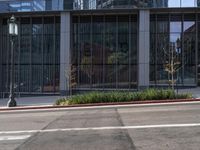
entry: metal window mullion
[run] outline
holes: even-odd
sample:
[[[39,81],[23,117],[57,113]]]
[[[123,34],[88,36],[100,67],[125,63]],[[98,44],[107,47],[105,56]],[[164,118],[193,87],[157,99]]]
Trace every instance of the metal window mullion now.
[[[18,90],[19,96],[21,91],[20,92],[21,88],[20,90],[20,71],[21,63],[20,65],[21,52],[21,17],[19,21],[20,23],[18,24],[19,28],[18,26],[19,33],[18,38],[18,54],[19,52],[18,57]]]
[[[93,36],[93,30],[92,26],[93,18],[94,17],[90,16],[91,21],[90,24],[90,48],[91,58],[91,62],[90,66],[91,64],[90,71],[90,88],[92,88],[92,84],[93,76],[92,78],[93,66],[93,58],[92,60],[93,56],[92,46]]]
[[[195,25],[196,30],[194,31],[196,31],[195,36],[196,34],[195,41],[195,56],[196,62],[195,60],[196,64],[195,66],[197,67],[195,67],[196,69],[196,84],[198,87],[198,52],[199,54],[198,50],[198,46],[199,48],[198,43],[198,23],[197,19],[198,21],[198,16],[196,12],[195,21],[196,27]]]
[[[30,47],[29,46],[30,50],[30,67],[29,74],[30,72],[29,83],[29,91],[27,92],[32,92],[32,17],[30,20],[29,29],[29,33]]]
[[[103,47],[102,51],[103,49],[102,55],[103,53],[103,59],[102,57],[103,61],[103,65],[102,63],[103,67],[102,65],[103,72],[102,70],[103,74],[103,77],[102,75],[103,79],[103,91],[105,88],[105,14],[103,17]]]
[[[155,66],[154,64],[155,68],[154,67],[155,70],[155,85],[157,88],[157,70],[158,64],[157,60],[158,62],[157,57],[158,57],[157,54],[158,56],[157,50],[158,52],[158,37],[157,24],[158,23],[157,18],[157,13],[155,16],[155,23],[156,27],[154,28],[156,28],[155,33],[156,38],[155,41],[156,39],[155,44],[156,42],[155,49]]]
[[[185,52],[184,51],[184,38],[183,25],[184,18],[182,14],[181,19],[181,33],[183,36],[182,37],[182,41],[181,39],[182,43],[181,41],[182,55],[182,82],[183,80],[182,84],[184,85],[185,73],[184,74],[185,70],[185,66],[184,62],[185,64],[184,56]]]
[[[128,78],[129,84],[128,82],[129,86],[129,89],[131,89],[131,52],[132,48],[131,41],[131,33],[132,35],[131,26],[133,25],[131,21],[131,15],[129,15],[129,28],[128,26],[129,32],[129,36],[128,34],[129,38],[129,57],[128,55],[129,63],[129,73]]]
[[[42,83],[41,81],[42,85],[42,93],[44,90],[44,17],[42,17]]]
[[[54,22],[53,31],[54,29],[53,34],[53,89],[54,91],[52,92],[56,92],[56,88],[55,85],[56,87],[55,82],[56,78],[55,74],[56,70],[56,57],[55,59],[56,55],[56,44],[55,46],[56,42],[56,34],[55,36],[56,32],[56,18],[54,15]]]
[[[137,55],[136,61],[132,64],[136,65],[136,67],[134,66],[137,70],[136,71],[136,75],[135,73],[136,77],[136,82],[135,80],[136,83],[135,84],[137,91],[139,88],[139,15],[140,17],[139,12],[140,14],[139,10],[136,15],[137,19],[136,17],[136,22],[137,30],[135,34],[134,32],[134,37],[135,35],[134,39],[136,36],[136,48],[137,48],[135,52],[136,52],[136,57]]]
[[[79,88],[80,86],[80,57],[81,53],[80,55],[81,49],[80,49],[81,47],[80,43],[81,45],[80,40],[80,35],[81,37],[80,30],[80,16],[78,16],[78,48],[77,52],[78,60],[77,58],[78,61],[77,66],[78,64],[77,70],[78,68],[78,82],[77,80],[78,84]]]
[[[118,72],[119,64],[117,60],[117,56],[115,59],[115,69],[116,73],[115,71],[116,76],[115,83],[115,87],[117,90],[118,86]],[[118,32],[118,26],[119,28],[118,20],[118,16],[116,16],[116,22],[115,20],[116,26],[116,31],[115,29],[116,33],[115,36],[116,34],[116,44],[115,47],[116,45],[116,50],[115,51],[117,55],[118,51],[118,35],[119,37]]]
[[[137,55],[136,53],[137,57],[136,63],[137,67],[136,65],[137,71],[135,72],[137,72],[136,87],[139,92],[139,72],[140,66],[139,53],[140,45],[139,41],[140,37],[140,11],[138,11],[137,14],[137,50],[136,51]]]
[[[165,57],[168,57],[169,64],[170,62],[171,50],[170,49],[170,37],[172,33],[171,34],[170,28],[171,18],[171,14],[169,14],[168,23],[169,21],[169,27],[168,32],[169,30],[169,35],[168,48],[168,54],[169,52],[168,56]],[[168,81],[171,80],[171,77],[168,72]],[[170,85],[169,84],[169,86],[170,86]]]
[[[78,36],[75,36],[74,31],[73,21],[73,17],[70,13],[70,49],[69,53],[70,57],[67,58],[71,59],[69,61],[69,67],[68,71],[69,69],[71,73],[73,67],[77,68],[76,67],[74,64],[72,68],[72,58],[74,55],[71,55],[74,53],[72,52],[74,49],[73,45],[74,46],[73,42],[74,44],[74,38]],[[71,86],[71,81],[69,81],[70,85],[69,90],[71,90],[72,95],[73,93],[73,88]],[[73,82],[76,82],[76,75],[75,76],[75,81]],[[73,58],[74,59],[76,60],[76,58]],[[73,87],[76,88],[76,86]],[[76,74],[76,72],[74,73]],[[76,62],[75,63],[76,65]]]
[[[6,67],[7,65],[6,70],[7,70],[6,73],[7,74],[6,77],[7,75],[6,82],[6,89],[7,87],[6,92],[9,93],[9,90],[10,86],[9,88],[10,78],[10,56],[11,48],[9,42],[10,44],[10,37],[8,31],[7,34],[7,48],[8,48],[7,52],[7,56]]]

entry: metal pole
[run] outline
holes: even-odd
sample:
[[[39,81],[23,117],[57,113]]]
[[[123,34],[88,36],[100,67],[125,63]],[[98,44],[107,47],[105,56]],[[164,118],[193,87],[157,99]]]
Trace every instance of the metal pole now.
[[[11,36],[11,63],[10,78],[10,91],[9,100],[7,104],[8,107],[15,107],[17,104],[15,100],[14,93],[14,41],[13,41],[14,39],[13,38],[15,37]]]

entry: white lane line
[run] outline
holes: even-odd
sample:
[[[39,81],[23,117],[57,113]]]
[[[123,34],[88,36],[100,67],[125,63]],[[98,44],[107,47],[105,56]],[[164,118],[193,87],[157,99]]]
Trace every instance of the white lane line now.
[[[18,136],[0,136],[0,141],[4,141],[17,140],[21,140],[29,138],[31,135],[22,135]]]
[[[97,127],[81,128],[71,128],[57,129],[53,129],[37,130],[32,130],[16,131],[1,131],[0,134],[14,134],[31,133],[35,133],[39,132],[42,133],[50,132],[67,131],[80,131],[97,130],[112,130],[135,129],[141,129],[158,128],[170,128],[187,127],[200,127],[200,123],[194,123],[192,124],[171,124],[155,125],[150,125],[134,126],[119,126]]]

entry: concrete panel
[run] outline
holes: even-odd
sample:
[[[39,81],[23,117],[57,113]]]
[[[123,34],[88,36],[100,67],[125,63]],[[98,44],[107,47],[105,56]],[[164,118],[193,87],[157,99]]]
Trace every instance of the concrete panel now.
[[[150,19],[149,15],[150,16],[149,10],[140,10],[139,15],[139,42],[138,59],[138,85],[139,89],[141,89],[149,87],[149,59],[150,53],[149,55],[150,49],[150,32],[149,25]]]
[[[149,63],[150,59],[150,32],[145,32],[144,37],[145,44],[144,45],[144,51],[145,49],[144,56],[144,61],[145,63]]]

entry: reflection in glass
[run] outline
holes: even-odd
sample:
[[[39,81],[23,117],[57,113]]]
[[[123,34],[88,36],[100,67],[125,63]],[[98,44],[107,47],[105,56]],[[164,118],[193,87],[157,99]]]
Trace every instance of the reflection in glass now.
[[[196,61],[195,56],[196,56],[195,51],[196,47],[195,49],[196,34],[191,32],[187,32],[189,31],[187,29],[184,33],[183,44],[184,55],[184,59],[183,63],[186,64],[185,68],[184,69],[184,82],[190,82],[188,83],[195,82],[195,77],[196,73],[195,68]],[[190,65],[186,65],[188,64],[190,64]],[[191,65],[191,67],[189,66]]]
[[[165,67],[172,58],[172,52],[173,54],[173,60],[176,64],[177,69],[174,74],[175,79],[177,84],[184,85],[192,85],[196,84],[196,72],[195,65],[196,59],[195,55],[196,51],[196,28],[195,19],[194,15],[169,15],[167,20],[171,20],[171,21],[164,23],[165,28],[169,28],[169,31],[163,32],[163,19],[158,18],[163,18],[159,15],[151,15],[151,25],[155,25],[159,26],[157,31],[153,30],[151,32],[151,36],[150,67],[150,83],[160,85],[165,84],[169,84],[170,74],[166,71]],[[181,21],[183,17],[186,21]],[[156,22],[155,17],[158,17]],[[166,17],[164,14],[163,17]]]
[[[197,6],[196,2],[198,1],[196,0],[182,0],[181,3],[181,7],[196,7]]]
[[[103,65],[102,65],[104,61],[103,56],[103,49],[104,29],[104,16],[95,16],[91,19],[93,19],[92,30],[93,35],[92,36],[92,76],[92,87],[95,88],[103,88],[103,76],[104,72]]]
[[[181,7],[181,0],[169,0],[168,3],[168,7]]]
[[[182,27],[181,22],[177,22],[179,21],[175,22],[170,22],[170,32],[173,33],[177,32],[178,33],[182,31]]]
[[[195,26],[195,22],[193,21],[184,21],[183,24],[183,32],[195,32],[196,27]]]
[[[23,17],[17,18],[19,22],[20,29],[19,35],[20,33],[20,39],[16,39],[15,50],[16,54],[15,55],[15,91],[27,93],[28,92],[33,92],[37,93],[44,92],[57,92],[59,83],[59,56],[60,52],[58,51],[59,47],[58,42],[60,45],[60,32],[55,30],[54,24],[57,24],[57,26],[60,26],[60,17],[50,16],[52,17],[37,17],[31,16],[33,17]],[[2,71],[5,76],[2,76],[2,82],[4,86],[1,91],[8,92],[9,88],[9,74],[8,76],[9,70],[9,59],[10,55],[8,50],[9,48],[9,40],[7,30],[7,17],[2,23],[4,30],[0,38],[3,39],[3,47],[6,53],[3,53],[3,64]],[[58,49],[56,53],[55,49]]]
[[[32,65],[32,78],[31,83],[32,81],[31,85],[32,83],[32,91],[37,92],[42,92],[42,87],[43,83],[42,85],[43,78],[42,73],[43,69],[41,64],[40,66],[39,64],[37,65]]]
[[[10,55],[10,51],[8,50],[9,48],[10,43],[9,38],[7,32],[8,32],[7,25],[7,19],[3,19],[2,21],[2,25],[0,25],[1,29],[2,27],[1,33],[3,34],[0,34],[0,38],[2,41],[1,40],[0,56],[0,74],[1,72],[0,78],[1,76],[0,81],[1,83],[0,87],[0,91],[9,91],[9,79],[10,75],[9,77],[10,72],[8,71],[10,71],[8,66],[9,66]],[[4,51],[5,50],[7,51]]]
[[[73,46],[72,55],[73,65],[75,65],[77,70],[76,75],[78,84],[75,88],[81,89],[94,88],[131,88],[129,87],[135,88],[137,84],[137,24],[135,15],[109,15],[105,16],[73,16]]]
[[[99,9],[109,8],[113,9],[122,8],[124,9],[137,8],[165,8],[170,7],[168,8],[181,7],[199,7],[200,5],[200,1],[198,0],[1,0],[0,3],[0,11],[3,12],[8,12],[29,11],[36,11],[57,10],[78,10]]]
[[[19,72],[20,76],[19,74],[20,79],[19,79],[20,81],[18,87],[20,92],[30,92],[30,80],[31,82],[30,76],[31,78],[30,73],[30,65],[26,64],[22,65],[21,63]]]
[[[117,40],[118,46],[116,54],[117,54],[117,58],[116,63],[120,65],[117,65],[118,82],[117,87],[120,88],[129,88],[129,64],[129,44],[129,23],[128,25],[129,20],[129,16],[118,16],[118,38]]]
[[[3,12],[19,12],[36,11],[55,10],[63,10],[63,0],[1,0],[0,3],[0,11]],[[73,7],[69,8],[72,9],[72,8]]]

